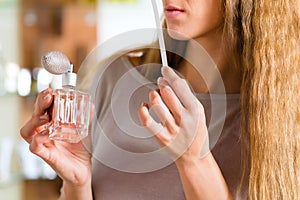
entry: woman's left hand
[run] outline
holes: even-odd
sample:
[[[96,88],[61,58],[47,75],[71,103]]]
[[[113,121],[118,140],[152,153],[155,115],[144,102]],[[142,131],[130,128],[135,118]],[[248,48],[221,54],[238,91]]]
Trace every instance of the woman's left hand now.
[[[145,104],[140,108],[138,113],[142,124],[150,133],[152,133],[157,141],[161,146],[166,148],[170,155],[176,162],[189,161],[203,157],[209,153],[208,138],[208,131],[206,125],[205,115],[203,106],[194,95],[190,89],[186,81],[178,76],[170,67],[162,67],[162,74],[163,76],[158,79],[159,92],[155,90],[152,90],[149,95],[150,108]],[[148,109],[153,109],[153,110],[160,120],[160,123],[156,122],[150,114]]]

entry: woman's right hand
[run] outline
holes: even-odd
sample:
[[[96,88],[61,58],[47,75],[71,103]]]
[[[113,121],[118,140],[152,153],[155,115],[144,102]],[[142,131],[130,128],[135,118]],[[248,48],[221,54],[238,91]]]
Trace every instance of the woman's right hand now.
[[[64,188],[66,185],[70,188],[91,188],[91,154],[86,148],[83,142],[81,141],[75,144],[71,143],[56,141],[49,139],[48,128],[50,116],[48,112],[47,114],[47,109],[51,107],[53,100],[52,89],[46,89],[38,95],[37,99],[35,103],[34,110],[31,119],[21,128],[20,133],[23,138],[29,143],[29,147],[31,152],[37,155],[50,165],[63,180],[64,182]]]

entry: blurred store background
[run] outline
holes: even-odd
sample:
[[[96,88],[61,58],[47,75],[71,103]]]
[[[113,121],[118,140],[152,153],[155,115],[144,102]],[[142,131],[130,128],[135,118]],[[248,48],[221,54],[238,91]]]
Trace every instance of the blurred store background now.
[[[30,118],[36,96],[38,92],[48,87],[59,86],[59,77],[53,76],[41,68],[40,59],[45,52],[56,50],[64,52],[73,63],[77,72],[81,63],[92,49],[118,34],[131,30],[143,28],[155,28],[155,23],[150,0],[0,0],[0,199],[11,200],[34,200],[38,199],[49,200],[55,199],[59,196],[60,180],[47,164],[29,152],[28,146],[19,136],[19,128]]]

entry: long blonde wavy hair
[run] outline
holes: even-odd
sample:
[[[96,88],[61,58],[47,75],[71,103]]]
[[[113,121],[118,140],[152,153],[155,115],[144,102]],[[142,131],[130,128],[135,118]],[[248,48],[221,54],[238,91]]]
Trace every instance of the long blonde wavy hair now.
[[[249,156],[245,163],[250,165],[249,184],[249,199],[300,199],[300,161],[299,130],[300,76],[300,15],[299,0],[224,0],[225,17],[224,32],[231,42],[233,50],[240,55],[243,78],[241,88],[242,122],[242,136],[249,144],[250,149]]]

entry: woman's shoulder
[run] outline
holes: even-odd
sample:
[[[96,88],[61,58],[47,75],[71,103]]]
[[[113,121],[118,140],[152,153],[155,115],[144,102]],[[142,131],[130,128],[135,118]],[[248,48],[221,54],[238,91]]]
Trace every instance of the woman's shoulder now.
[[[153,63],[148,60],[147,50],[143,49],[141,50],[131,51],[127,53],[120,55],[118,55],[114,57],[105,64],[107,66],[107,70],[106,75],[111,74],[112,74],[116,77],[124,76],[122,75],[125,73],[131,73],[134,77],[139,78],[145,78],[150,81],[155,81],[156,83],[156,79],[160,76],[161,76],[160,72],[161,64],[157,64]]]

